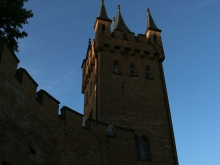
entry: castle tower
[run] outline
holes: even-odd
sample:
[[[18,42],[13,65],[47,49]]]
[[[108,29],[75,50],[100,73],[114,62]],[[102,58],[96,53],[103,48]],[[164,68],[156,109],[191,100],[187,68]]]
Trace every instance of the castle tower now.
[[[167,164],[177,165],[178,163],[174,137],[171,117],[168,100],[162,63],[165,58],[161,37],[161,31],[156,25],[148,8],[147,27],[145,34],[139,34],[136,36],[126,25],[121,13],[120,5],[118,5],[118,12],[111,31],[111,25],[112,21],[108,17],[104,3],[104,0],[102,0],[99,16],[96,19],[94,27],[95,33],[95,38],[89,42],[86,57],[83,61],[82,66],[83,71],[82,80],[82,92],[84,95],[84,116],[99,121],[109,124],[135,130],[134,140],[136,140],[136,153],[137,161],[142,160],[143,164],[151,162],[152,165]]]

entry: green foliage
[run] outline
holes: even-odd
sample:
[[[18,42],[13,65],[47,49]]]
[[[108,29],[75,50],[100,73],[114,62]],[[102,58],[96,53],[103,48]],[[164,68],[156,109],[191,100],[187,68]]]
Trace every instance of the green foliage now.
[[[0,0],[0,36],[6,40],[12,48],[13,50],[18,52],[18,42],[16,41],[17,39],[27,37],[28,35],[26,32],[21,30],[23,28],[23,24],[27,24],[29,22],[26,20],[34,16],[31,10],[26,10],[24,7],[24,2],[28,2],[28,0]]]

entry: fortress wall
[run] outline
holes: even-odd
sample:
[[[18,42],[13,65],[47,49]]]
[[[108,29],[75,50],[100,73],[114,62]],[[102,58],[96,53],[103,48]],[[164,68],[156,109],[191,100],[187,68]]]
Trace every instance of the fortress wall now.
[[[60,102],[57,100],[44,90],[42,90],[42,89],[38,91],[37,94],[36,100],[41,104],[42,104],[45,109],[49,110],[53,113],[57,114],[58,112]]]
[[[10,49],[5,42],[6,41],[0,41],[1,48],[0,49],[0,54],[1,52],[0,59],[0,72],[3,72],[4,70],[5,75],[7,78],[11,78],[15,76],[15,74],[19,61],[18,59]]]
[[[134,148],[135,143],[134,138],[134,134],[132,130],[128,130],[117,127],[115,128],[116,136],[114,137],[108,135],[108,125],[88,118],[89,124],[89,128],[82,127],[83,115],[65,106],[61,110],[61,115],[56,114],[59,107],[59,102],[44,90],[40,90],[36,93],[37,83],[31,77],[26,70],[22,68],[18,69],[16,75],[17,60],[5,45],[4,50],[0,56],[1,58],[0,69],[0,163],[6,162],[11,165],[13,164],[20,165],[36,165],[57,164],[67,165],[72,164],[81,165],[86,164],[94,165],[101,164],[105,165],[116,164],[128,164],[132,165],[137,164],[135,157]]]
[[[36,94],[36,92],[38,85],[35,81],[24,68],[21,68],[17,69],[15,76],[18,81],[20,84],[23,91],[28,95],[33,97],[34,98]]]

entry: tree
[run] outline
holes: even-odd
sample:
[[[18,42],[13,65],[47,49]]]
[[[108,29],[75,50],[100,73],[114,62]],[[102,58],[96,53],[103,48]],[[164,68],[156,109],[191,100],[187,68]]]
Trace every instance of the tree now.
[[[23,29],[23,24],[28,24],[28,23],[27,19],[32,18],[34,14],[33,14],[31,10],[26,10],[24,7],[24,2],[28,2],[28,0],[0,0],[0,37],[4,38],[9,44],[12,47],[13,51],[17,51],[18,53],[18,44],[17,39],[26,37],[29,35],[26,33],[27,32],[20,30]]]

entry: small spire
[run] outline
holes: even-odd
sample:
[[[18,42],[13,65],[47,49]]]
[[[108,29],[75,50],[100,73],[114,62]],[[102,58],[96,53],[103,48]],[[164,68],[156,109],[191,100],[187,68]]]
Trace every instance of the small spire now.
[[[120,11],[120,4],[118,4],[117,7]]]
[[[113,31],[116,30],[122,31],[125,32],[131,32],[127,26],[126,25],[123,19],[122,15],[120,11],[120,4],[117,5],[118,11],[116,18],[114,22]]]
[[[147,10],[147,14],[148,12],[147,19],[147,31],[148,29],[157,31],[161,32],[162,30],[159,29],[156,25],[150,13],[150,9],[148,7]]]
[[[104,2],[104,0],[101,0],[101,4],[100,11],[98,18],[110,20],[107,14]]]
[[[91,38],[89,36],[89,42],[87,43],[91,44]]]

